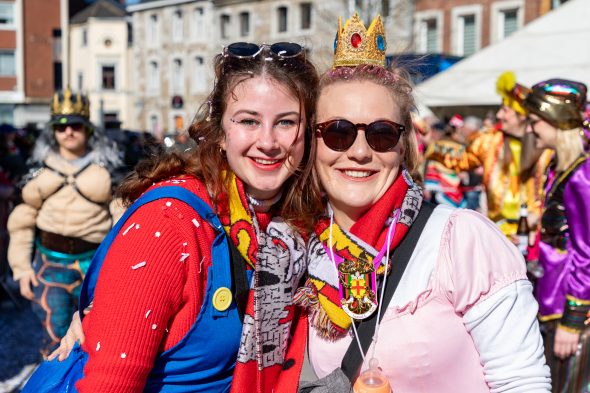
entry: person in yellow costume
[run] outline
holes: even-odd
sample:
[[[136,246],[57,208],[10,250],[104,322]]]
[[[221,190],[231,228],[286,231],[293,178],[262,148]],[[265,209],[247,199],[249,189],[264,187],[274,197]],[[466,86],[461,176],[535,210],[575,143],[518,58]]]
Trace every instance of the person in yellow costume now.
[[[526,117],[527,111],[521,104],[529,89],[517,83],[513,72],[505,72],[497,79],[497,91],[502,99],[502,105],[496,115],[500,124],[500,129],[492,129],[475,134],[466,147],[459,147],[452,149],[437,149],[427,152],[426,159],[439,161],[449,168],[458,171],[467,171],[483,166],[483,184],[487,197],[488,217],[499,225],[503,233],[512,238],[516,233],[520,204],[527,203],[529,214],[529,224],[534,227],[537,223],[541,210],[545,170],[553,153],[548,150],[539,150],[534,147],[534,141],[525,133],[527,122]]]

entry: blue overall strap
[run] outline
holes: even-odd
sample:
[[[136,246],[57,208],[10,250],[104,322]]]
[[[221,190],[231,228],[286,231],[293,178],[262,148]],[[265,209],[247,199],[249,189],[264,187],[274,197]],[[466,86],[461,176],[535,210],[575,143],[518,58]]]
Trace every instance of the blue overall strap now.
[[[79,308],[80,318],[84,316],[83,311],[92,301],[99,273],[105,257],[113,241],[130,216],[140,207],[150,202],[164,198],[170,198],[179,200],[189,205],[219,233],[213,243],[213,254],[218,254],[214,250],[222,248],[228,250],[227,236],[218,218],[209,205],[193,193],[184,188],[177,186],[163,186],[149,191],[144,194],[133,203],[110,231],[101,243],[94,256],[83,282],[80,294]],[[214,290],[221,287],[231,288],[231,276],[229,262],[229,258],[217,259],[212,255],[213,260],[227,263],[213,263],[213,277],[211,278]],[[228,310],[216,313],[220,316],[226,315]]]

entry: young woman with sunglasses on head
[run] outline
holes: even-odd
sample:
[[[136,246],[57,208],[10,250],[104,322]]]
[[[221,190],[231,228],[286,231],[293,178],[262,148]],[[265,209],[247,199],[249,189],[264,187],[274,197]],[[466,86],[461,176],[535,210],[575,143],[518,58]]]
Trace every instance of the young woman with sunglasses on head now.
[[[385,69],[384,29],[378,16],[367,30],[356,15],[339,28],[335,48],[334,68],[321,77],[316,110],[317,149],[315,172],[328,201],[326,213],[318,222],[309,244],[308,283],[297,295],[297,303],[308,306],[310,315],[309,355],[314,371],[322,380],[310,385],[320,391],[350,391],[339,367],[346,364],[350,349],[361,345],[357,332],[374,317],[377,322],[376,334],[367,335],[369,347],[362,370],[371,366],[369,381],[361,376],[356,383],[375,383],[375,373],[380,374],[394,392],[441,392],[550,391],[550,379],[536,317],[537,308],[521,254],[488,219],[475,212],[443,206],[436,207],[427,221],[389,305],[383,306],[382,285],[390,285],[396,274],[386,274],[401,261],[394,255],[423,213],[422,192],[409,175],[417,163],[417,150],[410,112],[414,107],[411,85],[402,71]]]
[[[587,349],[590,343],[590,329],[587,324],[588,314],[590,310],[590,161],[584,147],[588,142],[584,132],[589,128],[588,120],[584,120],[582,113],[586,102],[587,88],[583,83],[560,79],[552,79],[535,84],[526,97],[523,105],[529,110],[529,124],[526,130],[535,137],[537,147],[551,149],[556,153],[549,169],[545,189],[546,196],[541,221],[540,249],[539,262],[545,273],[536,282],[536,296],[539,303],[539,317],[544,338],[547,360],[552,372],[553,392],[586,392],[590,381],[590,369]]]
[[[31,170],[22,182],[22,203],[16,206],[9,218],[7,226],[10,236],[8,259],[12,269],[14,279],[19,282],[21,296],[33,301],[33,309],[44,325],[46,332],[42,352],[45,356],[53,350],[67,331],[72,312],[76,309],[80,286],[93,255],[98,246],[122,211],[115,202],[111,204],[115,170],[121,165],[115,146],[108,142],[99,129],[95,129],[89,121],[89,103],[86,96],[67,91],[55,93],[51,106],[51,120],[37,141],[30,162]]]
[[[303,359],[306,327],[292,303],[293,294],[305,270],[305,245],[298,231],[314,213],[304,202],[309,199],[308,178],[312,168],[310,160],[313,143],[308,127],[315,103],[318,75],[299,45],[288,43],[261,46],[237,42],[227,47],[215,59],[215,87],[189,130],[198,147],[186,155],[173,154],[140,164],[135,173],[121,188],[125,200],[130,203],[142,194],[172,186],[185,188],[204,202],[212,212],[198,215],[194,208],[174,198],[164,198],[142,205],[126,221],[107,252],[96,287],[92,309],[83,321],[84,339],[83,347],[89,357],[83,377],[76,386],[81,391],[135,392],[146,391],[202,392],[288,392],[296,390]],[[220,259],[218,252],[220,242],[230,243],[231,254]],[[246,288],[240,292],[238,286],[241,275]]]

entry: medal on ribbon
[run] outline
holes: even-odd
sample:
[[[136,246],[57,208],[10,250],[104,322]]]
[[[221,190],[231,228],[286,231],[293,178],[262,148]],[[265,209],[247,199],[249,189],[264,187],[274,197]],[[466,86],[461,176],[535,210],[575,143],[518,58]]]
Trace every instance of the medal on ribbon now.
[[[338,268],[340,285],[342,310],[353,319],[364,319],[371,315],[377,308],[377,302],[375,288],[376,284],[375,272],[375,268],[372,262],[360,258],[356,260],[346,260],[339,264]]]

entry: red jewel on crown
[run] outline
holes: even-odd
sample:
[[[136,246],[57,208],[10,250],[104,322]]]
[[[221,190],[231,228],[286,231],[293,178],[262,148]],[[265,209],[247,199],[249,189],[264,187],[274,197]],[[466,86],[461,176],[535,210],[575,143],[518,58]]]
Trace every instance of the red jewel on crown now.
[[[358,48],[361,45],[362,39],[359,33],[354,33],[351,37],[351,43],[354,48]]]

